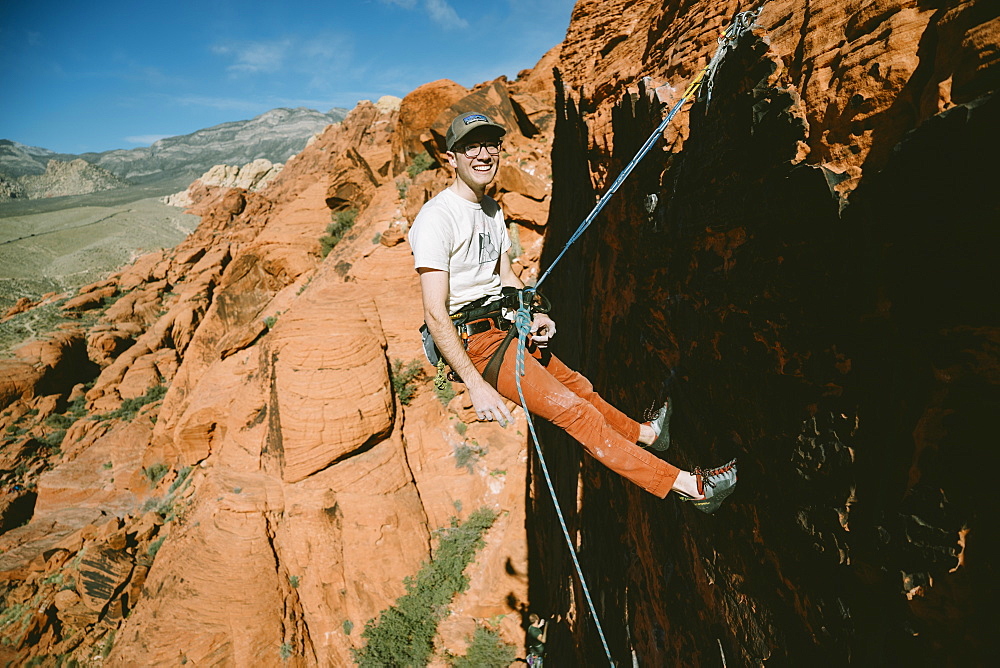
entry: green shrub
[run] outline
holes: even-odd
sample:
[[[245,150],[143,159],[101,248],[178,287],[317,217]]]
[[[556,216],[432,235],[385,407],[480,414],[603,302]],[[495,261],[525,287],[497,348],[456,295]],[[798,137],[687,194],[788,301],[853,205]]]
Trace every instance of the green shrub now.
[[[103,659],[106,659],[109,655],[113,647],[116,633],[116,629],[111,629],[105,637],[101,646],[100,654]]]
[[[155,557],[165,540],[166,536],[161,536],[155,540],[150,543],[147,549],[147,553],[150,559],[155,559]]]
[[[392,384],[395,392],[404,406],[409,405],[416,393],[418,386],[426,377],[421,364],[418,360],[414,360],[404,366],[404,362],[399,359],[395,359],[392,364],[391,371]]]
[[[94,380],[84,386],[84,392],[78,397],[67,405],[67,408],[64,415],[77,419],[84,417],[88,414],[86,407],[86,398],[85,393],[94,386]]]
[[[4,609],[0,616],[0,628],[3,628],[12,623],[20,623],[29,611],[29,606],[23,603],[18,603]]]
[[[119,408],[104,415],[99,418],[103,420],[114,419],[123,419],[130,422],[138,413],[141,408],[150,403],[153,403],[162,399],[166,393],[168,388],[166,385],[158,385],[148,389],[146,393],[142,396],[124,400]]]
[[[456,395],[451,382],[445,379],[443,383],[440,383],[435,380],[434,385],[434,393],[435,395],[443,406],[447,406],[449,403]]]
[[[439,622],[444,616],[453,597],[467,589],[469,583],[464,571],[484,542],[482,536],[497,518],[496,512],[488,508],[482,508],[474,512],[463,524],[453,519],[450,527],[436,532],[439,538],[438,547],[429,563],[424,563],[417,575],[403,580],[407,592],[397,600],[395,605],[381,612],[378,618],[367,621],[362,636],[367,642],[364,648],[352,651],[356,663],[363,668],[389,666],[425,666],[433,652],[432,642]]]
[[[171,484],[168,490],[168,494],[173,494],[187,479],[192,470],[192,466],[184,466],[178,471],[176,479]]]
[[[469,473],[473,473],[475,463],[483,456],[487,453],[487,449],[479,444],[474,438],[471,442],[464,442],[456,446],[454,452],[456,464],[456,468],[466,468]]]
[[[357,217],[358,213],[357,209],[352,209],[336,212],[332,214],[332,221],[328,226],[326,230],[326,234],[320,238],[321,248],[321,255],[325,258],[330,252],[342,239],[353,226]]]
[[[413,160],[407,168],[407,173],[412,180],[414,178],[419,174],[425,171],[432,166],[434,162],[427,152],[424,151],[414,156]]]
[[[352,632],[354,627],[353,622],[349,619],[345,619],[342,625],[342,627],[344,634],[349,636]]]
[[[450,658],[450,665],[456,668],[506,668],[516,659],[517,651],[515,647],[503,641],[495,631],[482,627],[477,627],[464,656]]]
[[[57,586],[61,586],[64,580],[64,576],[62,572],[57,572],[42,579],[42,584],[53,584]]]
[[[280,646],[279,651],[279,655],[282,660],[286,661],[292,656],[293,650],[292,646],[289,642],[285,642]]]
[[[155,487],[170,469],[165,463],[157,463],[148,467],[144,467],[142,470],[150,485],[150,487]]]
[[[47,426],[58,429],[62,429],[64,430],[71,426],[75,421],[73,418],[65,414],[52,414],[45,418],[44,423]]]
[[[294,589],[298,588],[300,582],[300,578],[296,575],[291,575],[293,576],[289,576],[289,580],[290,586]]]
[[[58,450],[60,447],[65,437],[66,433],[66,429],[61,429],[41,437],[38,440],[52,448]]]
[[[407,177],[402,176],[395,178],[396,189],[397,187],[398,198],[401,200],[405,200],[407,196],[410,183],[409,179]]]

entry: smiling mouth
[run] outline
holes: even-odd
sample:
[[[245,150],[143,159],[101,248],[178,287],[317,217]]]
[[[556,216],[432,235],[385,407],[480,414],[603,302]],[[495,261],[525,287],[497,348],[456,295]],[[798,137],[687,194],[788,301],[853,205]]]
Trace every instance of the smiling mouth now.
[[[477,165],[472,167],[473,170],[479,172],[487,172],[493,170],[493,165],[492,164],[488,165]]]

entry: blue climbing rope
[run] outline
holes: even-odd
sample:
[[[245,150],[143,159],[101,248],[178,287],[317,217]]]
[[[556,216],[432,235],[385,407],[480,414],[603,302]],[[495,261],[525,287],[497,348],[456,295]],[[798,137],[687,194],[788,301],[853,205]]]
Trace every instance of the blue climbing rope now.
[[[536,291],[550,274],[567,251],[583,234],[633,170],[652,149],[660,138],[670,122],[680,110],[686,102],[692,99],[706,81],[707,100],[710,100],[716,70],[728,51],[733,47],[741,36],[752,28],[762,9],[763,5],[756,9],[737,14],[732,23],[718,39],[719,46],[709,63],[691,83],[680,98],[627,165],[573,234],[555,259],[535,284]]]
[[[562,258],[571,245],[579,239],[632,171],[650,151],[662,135],[669,123],[687,101],[691,99],[707,80],[706,97],[710,100],[715,72],[728,51],[742,35],[754,26],[762,7],[735,15],[733,22],[718,39],[719,45],[709,64],[702,70],[622,172],[577,229],[556,258],[532,288],[525,288],[519,292],[519,305],[514,322],[518,335],[515,373],[517,390],[541,469],[550,495],[588,607],[593,617],[609,666],[615,666],[597,610],[593,600],[559,502],[522,389],[521,378],[524,374],[524,361],[527,339],[531,329],[532,317],[530,308],[537,290]]]
[[[528,426],[548,490],[553,501],[554,507],[588,606],[593,616],[603,648],[610,666],[615,666],[595,605],[593,601],[558,499],[529,411],[522,391],[521,378],[524,374],[524,359],[527,337],[530,333],[532,318],[529,307],[534,298],[534,290],[526,289],[519,293],[520,304],[514,321],[518,334],[518,343],[516,355],[516,384],[519,398],[524,411]],[[525,300],[526,293],[530,297]]]

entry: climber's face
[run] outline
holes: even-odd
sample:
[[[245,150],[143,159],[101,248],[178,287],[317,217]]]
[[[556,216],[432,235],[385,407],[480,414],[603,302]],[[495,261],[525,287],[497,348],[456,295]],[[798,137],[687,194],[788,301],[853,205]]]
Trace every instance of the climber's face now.
[[[456,171],[457,177],[456,183],[463,191],[467,188],[474,196],[473,201],[478,201],[484,193],[486,188],[496,176],[500,158],[501,140],[495,130],[485,127],[471,132],[463,138],[460,145],[456,145],[452,151],[447,152],[448,161]]]

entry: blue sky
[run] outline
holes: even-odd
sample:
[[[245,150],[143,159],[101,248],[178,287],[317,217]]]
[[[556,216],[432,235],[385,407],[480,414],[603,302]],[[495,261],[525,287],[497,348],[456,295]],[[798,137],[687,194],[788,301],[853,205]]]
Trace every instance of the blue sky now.
[[[522,69],[532,67],[542,55],[564,37],[575,0],[494,0],[488,3],[457,0],[272,0],[130,1],[113,0],[0,0],[0,137],[69,154],[148,145],[157,138],[188,133],[223,122],[247,119],[276,107],[351,108],[361,99],[375,100],[384,95],[403,96],[421,84],[445,77],[468,87],[504,74],[512,78]]]

